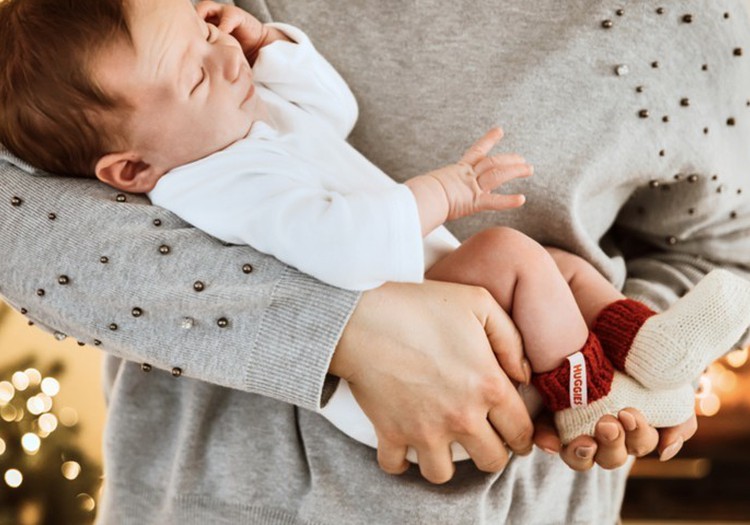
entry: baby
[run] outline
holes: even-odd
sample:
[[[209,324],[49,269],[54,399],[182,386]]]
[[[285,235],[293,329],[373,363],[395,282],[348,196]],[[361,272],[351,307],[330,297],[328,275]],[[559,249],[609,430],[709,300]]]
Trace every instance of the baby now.
[[[96,177],[118,189],[148,194],[153,201],[214,236],[230,243],[248,244],[332,285],[358,290],[372,289],[387,281],[421,282],[424,277],[485,287],[512,318],[521,333],[531,370],[527,374],[554,415],[563,443],[592,432],[599,417],[637,407],[654,427],[672,426],[689,418],[694,410],[691,383],[707,364],[730,349],[750,324],[750,283],[728,272],[716,269],[667,311],[658,314],[637,301],[627,299],[585,261],[559,249],[545,248],[513,229],[493,228],[476,234],[461,245],[441,226],[444,222],[486,210],[503,210],[523,205],[523,196],[491,193],[507,181],[532,175],[532,167],[516,154],[488,155],[503,134],[497,127],[480,139],[454,164],[397,184],[345,142],[357,116],[357,103],[343,80],[315,49],[303,31],[284,24],[263,24],[239,8],[204,1],[195,10],[188,0],[102,0],[62,13],[59,2],[44,0],[8,0],[0,5],[0,44],[3,48],[0,141],[18,156],[46,170]],[[348,435],[375,447],[375,433],[343,381],[323,414]],[[70,32],[70,47],[59,49],[59,64],[35,64],[32,46],[46,44],[26,35],[24,20],[33,16],[58,16],[60,31]],[[61,93],[57,105],[35,95],[42,85]],[[454,459],[467,458],[466,452],[454,447]]]

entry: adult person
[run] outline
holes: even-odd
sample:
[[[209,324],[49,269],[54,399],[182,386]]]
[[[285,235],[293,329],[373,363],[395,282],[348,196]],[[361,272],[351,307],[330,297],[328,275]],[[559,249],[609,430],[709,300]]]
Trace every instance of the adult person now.
[[[368,344],[373,351],[414,346],[456,349],[438,336],[466,337],[466,348],[476,348],[478,336],[447,323],[458,310],[443,311],[425,323],[414,305],[443,294],[472,305],[459,311],[486,313],[491,306],[476,299],[476,291],[389,286],[362,298],[346,324],[357,297],[330,289],[241,247],[221,247],[163,212],[142,206],[145,202],[95,186],[86,187],[90,199],[81,201],[80,188],[89,182],[27,177],[3,166],[8,195],[2,240],[7,252],[5,297],[36,321],[96,344],[117,356],[147,363],[143,367],[122,360],[108,359],[110,415],[106,439],[108,467],[102,522],[298,523],[327,521],[360,522],[613,522],[617,513],[625,473],[595,469],[583,474],[572,472],[558,458],[540,453],[513,458],[502,474],[481,474],[470,463],[459,464],[453,482],[438,487],[425,483],[414,468],[399,478],[380,473],[369,450],[349,441],[315,415],[276,400],[317,407],[331,352],[344,329],[331,370],[343,374]],[[533,150],[547,171],[554,165],[574,188],[567,195],[532,186],[523,192],[558,204],[539,205],[548,215],[540,223],[527,219],[526,231],[588,256],[616,282],[624,277],[623,261],[609,258],[596,242],[641,182],[634,177],[628,190],[607,184],[596,186],[584,174],[600,170],[604,153],[575,138],[601,136],[603,145],[635,124],[626,121],[613,128],[590,117],[611,111],[612,91],[585,102],[572,97],[583,90],[554,91],[570,77],[554,75],[571,62],[545,64],[553,82],[545,105],[568,95],[566,111],[586,109],[581,118],[594,129],[570,128],[567,136],[539,116],[542,108],[529,102],[537,60],[568,43],[564,56],[591,59],[591,49],[573,44],[588,37],[570,28],[598,29],[588,3],[558,14],[551,3],[539,2],[530,19],[566,28],[555,45],[549,42],[550,27],[542,23],[514,39],[511,25],[532,14],[508,2],[505,19],[487,25],[487,13],[441,9],[439,3],[421,4],[421,24],[406,24],[417,16],[417,6],[337,5],[337,21],[327,20],[325,6],[278,2],[248,6],[258,15],[284,19],[305,28],[361,95],[362,125],[354,136],[355,144],[397,177],[407,175],[422,161],[433,161],[445,151],[457,151],[450,140],[465,142],[473,124],[460,124],[458,114],[482,126],[498,117],[485,111],[502,101],[510,119],[509,134]],[[722,239],[720,227],[690,246],[690,232],[672,231],[687,250],[680,255],[656,253],[634,264],[639,280],[627,282],[626,290],[658,307],[678,297],[696,277],[715,265],[693,255],[714,253],[725,266],[745,253],[735,234]],[[513,69],[509,48],[499,56],[487,53],[480,28],[531,52]],[[493,93],[471,97],[472,105],[488,104],[470,115],[441,101],[458,84],[464,90],[490,89]],[[616,439],[600,445],[599,461],[611,466],[623,462],[625,434],[613,421]],[[695,161],[695,209],[709,205],[714,185]],[[590,467],[595,453],[593,441],[582,441],[563,456],[577,468]],[[453,40],[452,53],[445,53],[447,13],[463,19],[467,40]],[[503,415],[489,416],[500,432],[518,405],[506,389]],[[443,482],[450,474],[439,457],[424,476]],[[584,182],[589,189],[585,213],[573,206]],[[610,222],[598,223],[601,200],[612,205]],[[631,446],[653,443],[654,434],[641,429]],[[467,79],[466,70],[491,75],[496,84]],[[625,174],[652,160],[645,153],[633,159]],[[729,15],[739,34],[746,29],[738,11]],[[424,79],[424,70],[439,73],[433,86]],[[98,232],[94,237],[71,233],[88,227]],[[512,78],[493,78],[509,68],[519,73]],[[404,55],[405,41],[423,44]],[[514,105],[528,106],[523,116],[510,111]],[[397,420],[401,407],[381,416]],[[538,440],[555,447],[549,432]],[[393,471],[404,464],[380,460]],[[672,438],[689,435],[689,428],[680,428]],[[402,159],[385,149],[398,145]],[[512,348],[512,335],[497,346]],[[498,68],[482,68],[482,60],[497,64]],[[49,251],[58,250],[59,258],[49,262]],[[405,327],[422,320],[421,331]],[[634,12],[644,24],[645,8]],[[60,191],[43,201],[52,186]],[[387,133],[401,134],[394,142]]]

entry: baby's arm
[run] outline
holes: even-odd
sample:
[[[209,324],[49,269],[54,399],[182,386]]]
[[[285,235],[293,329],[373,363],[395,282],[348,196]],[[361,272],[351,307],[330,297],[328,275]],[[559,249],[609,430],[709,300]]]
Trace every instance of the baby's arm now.
[[[420,219],[422,234],[426,235],[445,222],[486,210],[500,210],[522,206],[525,201],[524,196],[519,194],[508,195],[490,193],[504,182],[516,178],[530,176],[533,172],[532,166],[528,165],[522,157],[514,154],[505,154],[488,157],[487,154],[503,135],[501,128],[493,128],[471,147],[463,156],[459,162],[413,178],[405,183],[414,194]]]

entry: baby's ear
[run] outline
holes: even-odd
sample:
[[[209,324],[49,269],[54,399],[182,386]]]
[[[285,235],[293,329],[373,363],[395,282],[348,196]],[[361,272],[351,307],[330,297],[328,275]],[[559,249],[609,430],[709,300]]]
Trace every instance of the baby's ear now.
[[[95,168],[96,178],[115,188],[131,193],[145,193],[153,189],[162,174],[153,167],[145,162],[133,152],[108,153],[98,160]]]

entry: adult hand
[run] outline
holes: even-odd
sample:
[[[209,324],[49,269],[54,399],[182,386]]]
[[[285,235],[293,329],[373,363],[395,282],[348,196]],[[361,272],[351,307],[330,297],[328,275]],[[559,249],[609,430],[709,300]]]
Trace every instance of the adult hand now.
[[[617,418],[608,415],[601,418],[597,424],[594,436],[581,436],[573,440],[566,446],[562,446],[550,414],[545,412],[535,423],[535,432],[534,441],[537,446],[550,453],[559,453],[564,462],[576,471],[586,471],[596,464],[605,469],[613,469],[624,465],[628,456],[642,457],[657,449],[661,460],[665,461],[675,456],[685,442],[692,437],[697,429],[697,420],[695,415],[683,423],[673,427],[657,429],[649,425],[641,413],[635,409],[629,408],[620,412]]]
[[[405,458],[409,445],[416,450],[422,475],[432,483],[444,483],[452,477],[455,468],[451,458],[450,443],[456,441],[465,448],[479,469],[488,472],[498,472],[508,463],[508,449],[521,454],[529,453],[532,445],[533,426],[527,411],[511,379],[521,382],[528,381],[520,336],[509,317],[483,288],[446,282],[426,281],[421,284],[388,283],[381,287],[364,293],[341,337],[330,366],[331,373],[347,380],[356,399],[374,425],[378,439],[378,461],[384,471],[394,474],[403,473],[409,465]]]

